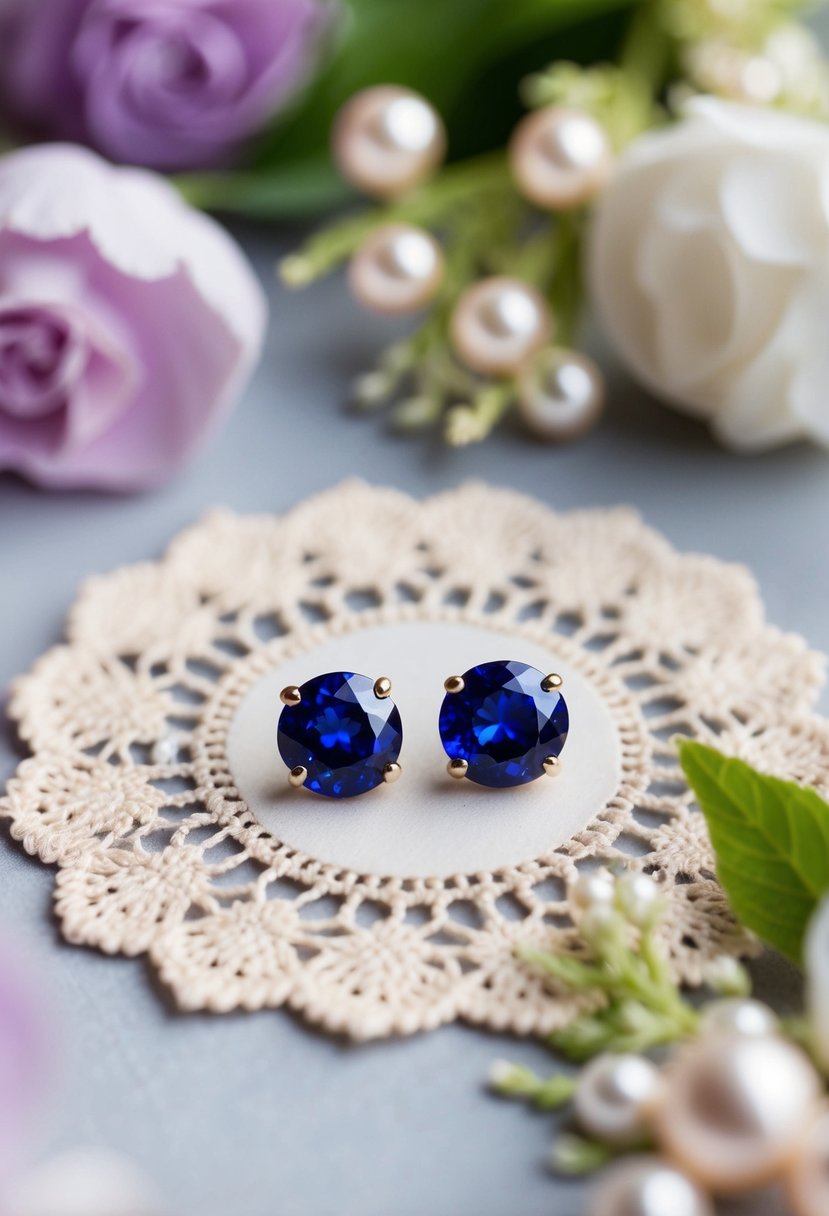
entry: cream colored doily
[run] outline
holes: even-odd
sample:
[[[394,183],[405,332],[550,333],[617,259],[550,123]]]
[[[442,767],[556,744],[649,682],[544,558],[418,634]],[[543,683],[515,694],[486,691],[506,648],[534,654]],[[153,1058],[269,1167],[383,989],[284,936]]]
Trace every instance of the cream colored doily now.
[[[65,938],[113,953],[148,953],[182,1009],[290,1006],[327,1029],[362,1038],[427,1029],[458,1017],[493,1028],[540,1035],[564,1023],[577,1009],[572,998],[551,994],[514,953],[523,940],[577,952],[565,889],[580,867],[622,862],[664,875],[671,905],[664,930],[678,977],[698,984],[706,961],[722,953],[750,953],[755,945],[733,922],[715,878],[703,823],[678,770],[671,738],[679,731],[709,740],[765,769],[820,786],[829,785],[829,730],[811,711],[822,680],[823,660],[765,623],[755,584],[744,570],[705,557],[679,554],[627,509],[555,514],[531,499],[474,484],[420,503],[393,491],[348,482],[278,518],[214,513],[175,539],[164,559],[89,580],[69,617],[68,644],[51,649],[14,688],[10,711],[33,755],[22,763],[0,806],[26,850],[59,867],[55,904]],[[561,777],[512,791],[486,791],[447,779],[435,725],[443,675],[490,658],[520,658],[541,665],[547,656],[565,675],[573,720]],[[275,744],[279,685],[334,667],[391,675],[404,722],[403,780],[344,804],[287,789]]]

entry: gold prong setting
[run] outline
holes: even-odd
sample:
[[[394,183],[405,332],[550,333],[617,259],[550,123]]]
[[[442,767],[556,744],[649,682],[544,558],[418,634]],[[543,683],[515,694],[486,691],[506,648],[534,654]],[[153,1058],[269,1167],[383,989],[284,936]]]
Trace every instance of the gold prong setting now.
[[[368,793],[379,785],[396,781],[402,772],[398,760],[402,745],[402,725],[399,710],[391,696],[392,684],[388,676],[375,677],[348,671],[335,671],[321,674],[296,685],[285,686],[280,695],[283,706],[279,718],[276,741],[279,753],[289,772],[289,784],[325,797],[345,799]]]
[[[562,677],[517,660],[506,659],[481,663],[458,675],[448,677],[444,682],[445,694],[439,715],[439,732],[444,749],[450,758],[447,770],[452,777],[465,777],[471,782],[491,788],[504,789],[535,781],[545,774],[554,775],[559,771],[558,755],[565,744],[569,730],[569,712],[565,699],[560,693],[563,683]]]

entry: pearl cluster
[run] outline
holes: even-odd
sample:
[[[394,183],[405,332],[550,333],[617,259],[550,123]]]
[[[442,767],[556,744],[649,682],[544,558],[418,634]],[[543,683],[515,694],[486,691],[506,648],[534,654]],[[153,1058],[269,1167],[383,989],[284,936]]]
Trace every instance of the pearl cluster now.
[[[498,275],[480,279],[464,289],[451,307],[449,341],[458,360],[476,376],[517,377],[518,410],[528,428],[541,439],[560,442],[579,437],[596,422],[604,405],[601,372],[588,357],[551,344],[556,324],[548,303],[534,287],[519,278]],[[368,88],[352,97],[336,118],[333,137],[333,155],[343,177],[362,193],[380,200],[396,200],[422,186],[443,160],[447,135],[439,115],[426,99],[405,88],[388,85]],[[602,188],[612,169],[612,153],[604,128],[587,113],[553,104],[528,115],[517,127],[509,148],[509,168],[518,191],[529,201],[546,211],[563,211],[583,205]],[[379,225],[354,253],[348,275],[352,294],[366,309],[383,314],[402,314],[423,308],[436,297],[444,283],[444,259],[438,243],[427,231],[410,223],[395,222]]]
[[[780,1034],[777,1019],[769,1008],[755,999],[728,997],[710,1001],[701,1012],[699,1037],[680,1048],[663,1069],[638,1055],[600,1054],[582,1071],[574,1098],[574,1115],[584,1133],[618,1150],[653,1141],[663,1156],[636,1156],[609,1168],[596,1189],[588,1216],[715,1216],[710,1194],[734,1195],[783,1179],[796,1216],[824,1216],[829,1209],[829,1111],[822,1106],[823,1088],[814,1067],[802,1051]],[[643,927],[652,923],[659,906],[659,886],[645,875],[632,873],[617,879],[603,869],[582,874],[569,892],[583,937],[594,940],[615,917]],[[724,989],[736,987],[736,967],[711,968]]]

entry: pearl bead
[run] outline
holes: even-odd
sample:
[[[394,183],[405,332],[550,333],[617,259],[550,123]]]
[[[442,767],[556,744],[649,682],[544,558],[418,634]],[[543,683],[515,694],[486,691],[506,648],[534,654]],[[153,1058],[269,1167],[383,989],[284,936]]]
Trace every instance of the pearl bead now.
[[[789,1198],[795,1216],[825,1216],[829,1209],[829,1112],[825,1111],[808,1130],[786,1178]]]
[[[595,945],[616,932],[620,925],[620,917],[611,904],[597,903],[586,908],[577,918],[580,935],[589,945]]]
[[[605,1143],[617,1146],[631,1145],[644,1138],[648,1130],[648,1119],[656,1106],[663,1084],[659,1069],[646,1058],[635,1055],[617,1055],[607,1054],[596,1057],[582,1072],[574,1098],[574,1113],[583,1130],[589,1135]]]
[[[593,1196],[589,1211],[590,1216],[714,1216],[714,1210],[709,1200],[693,1181],[655,1156],[630,1158],[610,1167],[605,1173]]]
[[[349,266],[349,285],[354,296],[364,307],[377,312],[391,314],[403,313],[423,307],[439,288],[443,272],[443,255],[436,241],[424,230],[405,224],[389,224],[372,233],[354,255]]]
[[[335,120],[333,139],[333,154],[340,172],[354,186],[368,195],[383,198],[394,198],[421,183],[433,172],[443,158],[446,144],[445,133],[440,117],[431,105],[419,94],[398,86],[376,86],[359,92],[346,103]]]
[[[588,113],[555,105],[535,111],[523,119],[514,132],[509,149],[510,164],[517,187],[524,196],[539,207],[553,211],[574,208],[586,202],[600,190],[609,178],[613,162],[609,141],[603,127]]]
[[[704,964],[702,971],[702,979],[704,984],[717,994],[724,997],[736,997],[743,998],[750,989],[750,979],[744,967],[736,958],[726,955],[718,955]]]
[[[157,766],[166,766],[175,763],[180,747],[178,738],[172,735],[167,735],[158,740],[153,744],[151,752],[151,762]]]
[[[704,1007],[702,1018],[702,1027],[705,1032],[717,1032],[753,1036],[768,1036],[774,1034],[778,1028],[778,1021],[771,1009],[757,1000],[733,998],[713,1001]]]
[[[578,877],[569,887],[569,899],[578,909],[585,909],[600,904],[609,904],[613,902],[615,891],[615,882],[612,876],[606,869],[583,872]]]
[[[457,357],[473,371],[489,375],[508,375],[517,372],[549,339],[553,326],[552,317],[547,303],[534,288],[518,279],[498,276],[481,280],[467,288],[456,303],[450,322],[450,337]]]
[[[815,1111],[820,1084],[816,1073],[803,1052],[781,1038],[723,1034],[704,1036],[676,1054],[666,1072],[666,1094],[656,1120],[656,1135],[666,1153],[690,1174],[712,1190],[730,1194],[766,1184],[781,1173]]]
[[[659,888],[648,875],[636,872],[624,875],[617,881],[616,896],[616,905],[630,923],[641,927],[651,920],[660,897]]]
[[[553,348],[542,352],[522,376],[519,388],[518,409],[526,425],[538,437],[551,442],[566,442],[579,438],[593,427],[601,415],[604,404],[604,386],[601,372],[592,360],[581,354],[560,348]]]

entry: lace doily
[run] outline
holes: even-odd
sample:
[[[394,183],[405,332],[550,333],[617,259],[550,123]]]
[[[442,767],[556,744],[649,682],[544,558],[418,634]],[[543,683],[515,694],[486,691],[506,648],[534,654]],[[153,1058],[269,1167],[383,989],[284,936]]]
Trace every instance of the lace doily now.
[[[722,953],[750,953],[756,946],[734,923],[717,883],[703,822],[683,781],[670,739],[678,732],[701,737],[770,771],[821,787],[829,784],[829,730],[810,712],[822,681],[823,661],[799,640],[766,625],[754,582],[744,570],[701,556],[679,554],[627,509],[554,514],[536,501],[474,485],[419,503],[396,492],[348,483],[277,518],[214,513],[176,538],[164,559],[88,580],[69,617],[68,644],[51,649],[14,687],[9,710],[32,753],[11,780],[0,810],[27,851],[57,865],[56,908],[65,938],[113,953],[148,954],[181,1008],[221,1010],[290,1006],[324,1028],[362,1038],[428,1029],[455,1018],[518,1033],[547,1033],[574,1015],[575,998],[550,992],[514,952],[522,941],[578,952],[565,889],[581,867],[622,862],[664,876],[670,909],[663,930],[678,978],[698,984],[706,961]],[[389,656],[398,655],[406,681],[447,667],[443,651],[489,658],[551,656],[565,673],[573,725],[562,776],[514,791],[485,791],[444,778],[442,753],[433,734],[423,743],[418,700],[413,731]],[[353,654],[383,657],[367,673],[391,675],[404,722],[403,781],[339,805],[285,787],[274,735],[283,674],[351,666]],[[427,691],[435,720],[442,693],[440,686]]]

